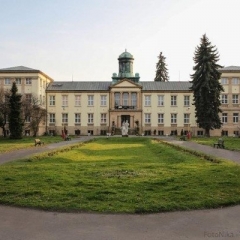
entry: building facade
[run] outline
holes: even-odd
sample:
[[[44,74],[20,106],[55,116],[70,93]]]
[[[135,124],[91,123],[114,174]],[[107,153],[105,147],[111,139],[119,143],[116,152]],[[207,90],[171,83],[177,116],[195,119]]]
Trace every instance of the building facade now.
[[[47,86],[54,80],[47,75],[39,70],[29,68],[22,66],[0,69],[0,89],[6,90],[10,90],[13,82],[17,82],[16,83],[19,93],[31,102],[34,99],[38,100],[39,104],[42,108],[46,108],[46,92]],[[46,125],[44,122],[40,124],[39,134],[43,134],[46,128],[45,125]],[[31,130],[26,128],[25,128],[23,134],[27,135],[31,134]],[[7,124],[6,128],[8,135],[9,133],[8,126]],[[28,122],[25,124],[28,125]]]
[[[179,135],[183,130],[185,134],[190,130],[193,136],[204,135],[204,130],[198,127],[195,120],[195,109],[193,105],[193,94],[189,89],[192,83],[188,82],[171,81],[167,82],[141,81],[138,73],[133,73],[134,58],[130,53],[125,51],[118,57],[119,65],[118,73],[113,73],[111,81],[104,82],[74,81],[55,81],[40,71],[21,67],[5,69],[0,69],[0,87],[4,88],[11,87],[11,82],[16,81],[19,85],[21,94],[33,94],[42,99],[42,105],[47,109],[48,115],[46,121],[42,124],[39,134],[42,134],[46,132],[60,135],[64,129],[71,135],[105,135],[109,133],[120,135],[122,123],[127,121],[129,124],[129,134],[160,135]],[[228,136],[239,135],[240,131],[239,127],[240,101],[239,97],[240,91],[240,67],[231,66],[221,69],[222,76],[220,80],[225,90],[221,95],[222,111],[221,116],[223,124],[222,128],[210,131],[212,136],[219,136],[223,134]],[[27,81],[32,78],[31,84]]]

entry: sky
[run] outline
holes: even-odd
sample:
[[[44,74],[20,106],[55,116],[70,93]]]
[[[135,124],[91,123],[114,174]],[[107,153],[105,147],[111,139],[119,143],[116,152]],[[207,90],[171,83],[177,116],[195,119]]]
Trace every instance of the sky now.
[[[201,37],[206,34],[212,44],[217,48],[220,58],[218,63],[223,66],[240,66],[240,33],[239,29],[240,19],[240,0],[234,0],[67,0],[0,0],[1,11],[0,18],[0,68],[23,66],[40,70],[56,81],[111,81],[112,73],[118,73],[118,56],[126,50],[134,56],[134,73],[140,73],[140,81],[153,81],[156,73],[156,64],[158,60],[159,53],[162,52],[166,59],[170,81],[191,81],[190,76],[193,72],[194,63],[193,58],[196,47],[199,46]]]

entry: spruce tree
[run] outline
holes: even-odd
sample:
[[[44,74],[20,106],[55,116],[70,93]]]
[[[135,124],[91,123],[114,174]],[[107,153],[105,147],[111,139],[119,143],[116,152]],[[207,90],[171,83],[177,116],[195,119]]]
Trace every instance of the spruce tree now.
[[[161,51],[159,57],[158,55],[159,60],[157,64],[156,65],[156,75],[154,81],[156,81],[167,82],[169,79],[167,66],[165,61],[166,59],[162,54],[162,53]]]
[[[23,122],[21,118],[21,95],[17,93],[18,91],[17,87],[15,82],[14,82],[11,89],[11,93],[9,101],[9,106],[10,110],[9,115],[9,122],[10,138],[15,139],[20,139],[22,138]]]
[[[219,80],[221,76],[219,69],[223,67],[217,64],[219,60],[219,55],[215,46],[212,46],[205,33],[201,39],[200,45],[195,50],[195,55],[193,59],[195,64],[193,68],[195,72],[191,75],[192,81],[191,80],[192,86],[190,89],[193,91],[193,105],[195,105],[195,114],[196,120],[200,128],[205,129],[205,135],[210,137],[210,130],[217,129],[221,128],[222,123],[219,116],[219,113],[222,112],[220,108],[221,103],[220,100],[220,93],[224,90]]]

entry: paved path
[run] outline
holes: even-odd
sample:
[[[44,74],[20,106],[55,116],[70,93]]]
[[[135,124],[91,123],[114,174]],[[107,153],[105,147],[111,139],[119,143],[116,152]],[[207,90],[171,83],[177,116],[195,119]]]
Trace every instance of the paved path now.
[[[202,145],[195,142],[189,141],[181,141],[177,140],[174,138],[166,138],[166,142],[167,141],[173,144],[179,145],[185,148],[191,149],[197,151],[202,152],[209,155],[217,157],[231,160],[239,164],[240,164],[240,152],[238,151],[232,151],[218,148],[214,148],[210,146]]]
[[[49,145],[38,146],[30,148],[13,151],[1,154],[0,157],[0,164],[1,164],[15,160],[25,158],[30,156],[33,155],[45,152],[51,151],[55,149],[69,145],[75,144],[79,142],[84,142],[89,140],[93,138],[94,137],[88,136],[84,136],[79,138],[74,138],[70,141],[62,141],[57,143],[47,144]]]
[[[220,209],[190,211],[140,215],[110,214],[67,213],[48,212],[28,209],[0,206],[0,240],[97,240],[163,240],[186,240],[184,239],[198,240],[202,239],[213,240],[240,239],[240,206],[231,207]],[[191,142],[183,142],[170,138],[164,139],[178,145],[235,161],[239,163],[240,156],[239,152],[235,152],[204,146]],[[63,142],[42,147],[29,149],[13,152],[10,154],[2,154],[0,157],[0,163],[11,161],[17,158],[22,158],[37,153],[45,151],[49,151],[56,148],[81,141],[85,141],[90,139],[90,137],[84,137],[70,142]]]
[[[93,214],[79,213],[81,214],[65,213],[47,212],[17,208],[0,206],[0,239],[3,240],[179,240],[198,240],[202,239],[211,240],[221,240],[240,239],[240,228],[239,224],[240,206],[214,210],[206,210],[183,212],[161,213],[157,214],[141,215],[102,214]]]

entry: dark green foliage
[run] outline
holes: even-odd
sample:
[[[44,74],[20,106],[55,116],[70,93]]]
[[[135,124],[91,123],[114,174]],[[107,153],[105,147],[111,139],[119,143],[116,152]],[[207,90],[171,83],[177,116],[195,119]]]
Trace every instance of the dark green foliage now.
[[[21,118],[21,95],[17,93],[18,90],[15,82],[14,82],[11,89],[11,95],[9,101],[10,112],[9,113],[9,124],[10,134],[10,138],[14,139],[18,139],[22,138],[23,122]]]
[[[166,59],[162,54],[162,53],[161,51],[159,57],[158,55],[159,60],[157,64],[156,65],[156,75],[154,81],[158,81],[165,82],[169,80],[168,71],[167,67],[165,66],[167,66],[165,61]]]
[[[206,136],[210,136],[210,130],[215,129],[220,129],[222,124],[219,115],[221,111],[220,106],[221,105],[220,98],[220,93],[224,90],[222,86],[219,81],[221,74],[218,70],[223,67],[217,64],[219,56],[215,46],[212,46],[211,43],[204,33],[199,47],[198,45],[195,51],[194,61],[195,65],[192,69],[196,72],[191,75],[192,81],[191,80],[192,86],[190,89],[193,91],[195,110],[195,114],[196,120],[200,127],[204,129]]]

